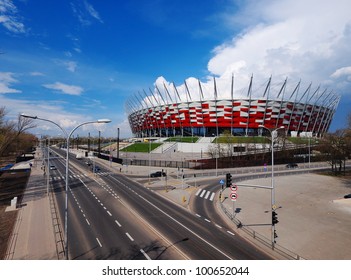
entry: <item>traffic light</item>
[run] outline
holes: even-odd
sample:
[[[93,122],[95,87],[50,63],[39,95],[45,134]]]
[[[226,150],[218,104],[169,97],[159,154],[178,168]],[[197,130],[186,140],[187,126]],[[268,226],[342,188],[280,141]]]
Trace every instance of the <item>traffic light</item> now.
[[[226,176],[226,188],[229,188],[231,186],[232,182],[232,175],[229,173],[227,173]]]
[[[278,214],[274,211],[272,211],[272,225],[274,225],[278,223],[279,222],[277,216]]]

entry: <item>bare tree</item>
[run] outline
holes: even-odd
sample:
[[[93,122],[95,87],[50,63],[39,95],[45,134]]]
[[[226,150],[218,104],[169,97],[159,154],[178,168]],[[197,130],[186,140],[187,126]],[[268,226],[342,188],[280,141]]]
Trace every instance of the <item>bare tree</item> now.
[[[7,111],[5,107],[0,107],[0,156],[11,153],[16,152],[18,145],[12,145],[17,142],[21,135],[25,133],[27,130],[35,127],[33,120],[31,119],[22,118],[19,114],[16,121],[6,120]]]
[[[346,141],[345,130],[339,130],[334,133],[330,133],[325,136],[322,145],[321,144],[322,152],[327,156],[327,160],[331,166],[332,172],[336,175],[339,173],[341,173],[343,168],[345,169],[345,164],[347,157],[348,152],[347,150],[348,146]]]

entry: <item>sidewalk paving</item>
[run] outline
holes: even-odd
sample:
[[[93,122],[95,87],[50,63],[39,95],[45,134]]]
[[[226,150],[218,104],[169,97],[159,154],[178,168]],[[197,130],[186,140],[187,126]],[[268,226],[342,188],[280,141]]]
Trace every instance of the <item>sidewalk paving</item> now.
[[[315,174],[301,174],[297,175],[275,177],[275,199],[279,222],[276,226],[277,238],[277,244],[284,247],[306,259],[323,260],[351,260],[351,218],[351,199],[344,199],[343,195],[351,193],[351,182],[333,177]],[[270,186],[272,180],[268,177],[246,181],[238,182],[237,201],[233,202],[228,195],[232,192],[228,188],[223,192],[225,199],[223,203],[229,213],[233,213],[234,208],[235,218],[241,221],[244,226],[271,240],[271,190],[240,186],[240,184],[259,185]]]
[[[31,173],[29,179],[22,202],[15,211],[18,211],[17,219],[11,239],[7,254],[7,259],[20,260],[57,260],[58,256],[56,248],[56,243],[54,235],[54,227],[52,221],[49,199],[47,193],[47,189],[43,172],[41,169],[41,161],[36,159],[31,169]]]

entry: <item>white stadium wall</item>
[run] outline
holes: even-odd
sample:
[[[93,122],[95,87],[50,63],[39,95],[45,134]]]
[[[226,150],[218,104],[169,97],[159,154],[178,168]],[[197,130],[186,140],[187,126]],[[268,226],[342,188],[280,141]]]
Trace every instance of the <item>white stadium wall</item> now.
[[[144,91],[144,98],[139,92],[139,97],[135,96],[127,102],[128,118],[133,134],[137,137],[160,136],[167,137],[179,135],[186,136],[196,135],[201,136],[215,136],[227,131],[234,135],[259,135],[262,131],[262,125],[269,129],[273,129],[283,126],[288,136],[313,136],[320,137],[328,130],[340,99],[338,95],[332,92],[321,91],[319,87],[313,91],[310,86],[299,94],[298,88],[300,83],[294,85],[292,93],[285,93],[285,96],[290,95],[289,99],[283,97],[286,90],[286,79],[275,98],[269,92],[270,79],[263,89],[261,96],[253,98],[251,93],[252,77],[245,98],[236,98],[230,88],[228,90],[231,94],[231,98],[218,98],[214,79],[214,99],[206,100],[201,95],[196,100],[187,90],[186,101],[181,99],[176,87],[174,87],[176,94],[173,100],[166,86],[162,97],[161,91],[157,88],[148,95]],[[199,81],[199,90],[202,94],[201,85]]]

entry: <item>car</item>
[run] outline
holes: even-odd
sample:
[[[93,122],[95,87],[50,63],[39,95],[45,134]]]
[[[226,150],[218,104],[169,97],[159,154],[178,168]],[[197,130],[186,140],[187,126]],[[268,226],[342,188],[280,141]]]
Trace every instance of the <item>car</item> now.
[[[158,172],[151,173],[150,176],[151,177],[166,177],[166,173],[162,171],[156,171]]]
[[[351,198],[351,194],[348,194],[343,196],[345,197],[343,198],[347,199]]]
[[[52,165],[50,165],[50,170],[56,170],[56,166]]]
[[[298,166],[298,164],[294,163],[288,163],[286,166],[286,168],[297,168]]]
[[[93,172],[99,172],[101,170],[99,166],[96,166],[93,168]]]

